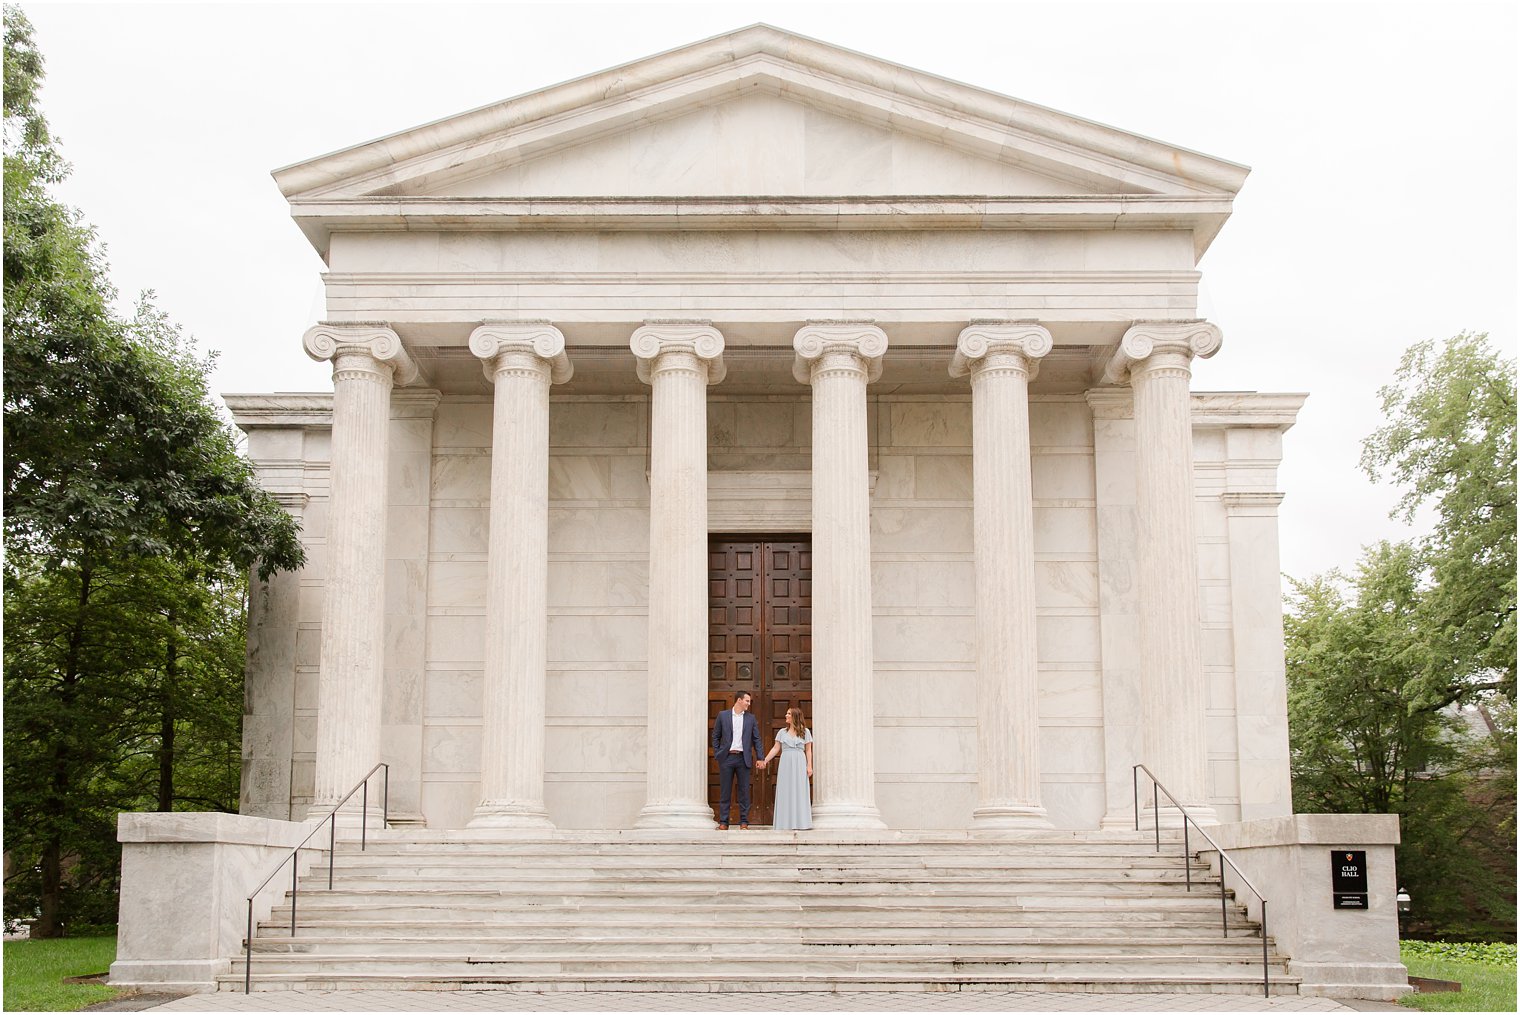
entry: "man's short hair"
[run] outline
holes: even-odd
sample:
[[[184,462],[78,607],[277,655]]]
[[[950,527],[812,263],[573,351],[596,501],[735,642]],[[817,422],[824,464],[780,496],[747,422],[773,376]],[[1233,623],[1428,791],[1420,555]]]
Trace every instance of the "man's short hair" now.
[[[751,692],[744,690],[737,690],[734,694],[733,699],[736,704],[740,698],[747,697],[752,697]]]

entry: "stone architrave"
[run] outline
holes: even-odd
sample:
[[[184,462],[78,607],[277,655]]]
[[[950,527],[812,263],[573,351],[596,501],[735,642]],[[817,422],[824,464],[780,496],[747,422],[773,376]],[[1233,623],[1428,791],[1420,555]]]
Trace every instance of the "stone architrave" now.
[[[544,802],[547,635],[549,392],[551,384],[567,381],[573,373],[561,331],[545,322],[487,323],[473,331],[468,344],[494,388],[484,659],[481,798],[469,827],[524,829],[552,829]]]
[[[1139,543],[1141,689],[1145,755],[1142,760],[1196,820],[1217,824],[1217,815],[1208,800],[1205,710],[1207,698],[1202,660],[1189,366],[1194,356],[1211,357],[1221,345],[1221,333],[1215,325],[1202,321],[1178,322],[1138,322],[1126,332],[1104,378],[1113,383],[1128,377],[1133,390]]]
[[[314,795],[309,814],[324,814],[380,760],[384,661],[384,581],[388,440],[392,386],[414,382],[419,372],[394,330],[377,323],[320,324],[304,333],[303,348],[313,359],[332,361],[334,386],[327,554],[319,661],[318,721]]]
[[[724,379],[723,335],[705,321],[650,322],[635,331],[630,340],[640,380],[651,386],[647,790],[637,825],[648,828],[707,829],[714,824],[707,798],[706,738],[708,635],[707,547],[707,387]]]
[[[881,329],[865,321],[809,323],[794,335],[794,377],[812,386],[813,567],[812,601],[813,729],[820,742],[815,761],[814,826],[820,829],[877,829],[885,827],[875,802],[875,734],[870,541],[870,490],[866,387],[879,376],[889,339]]]
[[[1028,386],[1038,371],[1038,361],[1054,347],[1050,332],[1033,322],[974,324],[961,332],[949,372],[953,377],[969,377],[973,396],[973,478],[976,597],[978,756],[979,805],[973,812],[973,830],[981,832],[1050,828],[1040,794],[1037,636],[1034,560],[1034,536]]]

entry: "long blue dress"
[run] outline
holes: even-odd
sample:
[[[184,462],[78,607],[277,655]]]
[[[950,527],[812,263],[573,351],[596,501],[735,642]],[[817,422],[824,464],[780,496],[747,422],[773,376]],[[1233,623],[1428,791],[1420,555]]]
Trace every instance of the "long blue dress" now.
[[[806,729],[804,737],[800,738],[784,728],[776,734],[776,741],[781,747],[775,784],[776,790],[772,828],[780,830],[803,830],[812,828],[811,817],[810,783],[807,771],[807,761],[804,745],[813,742],[811,731]]]

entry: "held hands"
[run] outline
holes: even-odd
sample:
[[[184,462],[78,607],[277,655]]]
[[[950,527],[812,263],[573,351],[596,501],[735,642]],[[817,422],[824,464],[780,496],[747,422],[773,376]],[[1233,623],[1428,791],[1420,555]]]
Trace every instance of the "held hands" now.
[[[757,769],[761,769],[762,770],[766,768],[768,759],[762,758],[757,760],[756,765]]]

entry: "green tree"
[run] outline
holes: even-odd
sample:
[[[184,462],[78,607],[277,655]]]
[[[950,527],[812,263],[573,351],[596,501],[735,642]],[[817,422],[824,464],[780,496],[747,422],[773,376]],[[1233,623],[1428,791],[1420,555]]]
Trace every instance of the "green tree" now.
[[[48,192],[68,172],[38,106],[43,64],[24,14],[5,7],[4,301],[5,759],[6,845],[18,873],[7,883],[7,915],[37,908],[39,937],[60,934],[67,923],[109,921],[115,871],[114,810],[173,805],[192,793],[197,804],[236,801],[235,775],[228,791],[228,760],[237,750],[239,660],[227,646],[241,634],[244,576],[300,566],[303,558],[295,522],[261,490],[206,389],[211,359],[198,357],[177,327],[145,297],[132,318],[120,318],[94,233]],[[145,756],[153,761],[152,793],[132,777]]]
[[[1433,501],[1437,518],[1432,534],[1420,543],[1422,565],[1430,572],[1425,604],[1434,648],[1447,660],[1453,701],[1487,690],[1499,691],[1513,704],[1516,692],[1516,423],[1515,364],[1490,348],[1487,334],[1462,333],[1442,344],[1426,340],[1405,352],[1394,383],[1380,390],[1385,423],[1365,440],[1362,466],[1371,478],[1391,480],[1407,489],[1395,513],[1408,522],[1420,506]]]

